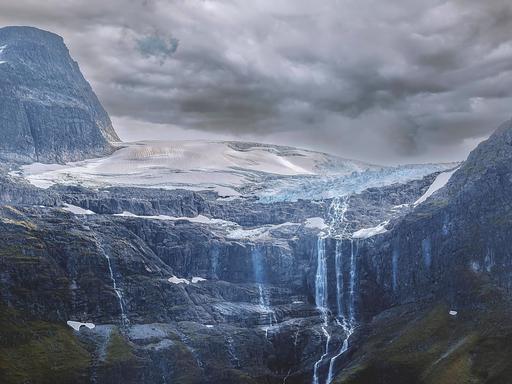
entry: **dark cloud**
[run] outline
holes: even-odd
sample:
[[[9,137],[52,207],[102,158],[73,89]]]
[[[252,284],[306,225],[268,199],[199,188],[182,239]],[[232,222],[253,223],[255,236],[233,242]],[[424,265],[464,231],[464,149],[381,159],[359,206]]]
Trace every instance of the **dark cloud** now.
[[[318,2],[303,0],[211,0],[171,1],[163,0],[127,1],[123,0],[57,1],[18,0],[1,5],[0,24],[28,24],[51,30],[62,35],[109,112],[120,125],[116,128],[127,137],[174,137],[188,131],[193,137],[214,135],[306,146],[373,161],[392,162],[452,160],[463,157],[471,146],[509,116],[512,97],[512,3],[508,0],[402,0],[391,2],[376,0],[329,0]]]
[[[167,38],[157,35],[151,35],[147,36],[144,36],[136,40],[138,49],[141,54],[145,57],[156,57],[160,59],[162,64],[169,57],[176,52],[179,43],[178,39],[171,37]]]

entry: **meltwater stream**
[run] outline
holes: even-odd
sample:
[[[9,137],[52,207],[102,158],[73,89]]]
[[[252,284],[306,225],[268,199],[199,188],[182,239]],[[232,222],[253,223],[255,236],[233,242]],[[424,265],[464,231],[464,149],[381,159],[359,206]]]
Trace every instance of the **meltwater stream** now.
[[[332,238],[336,240],[335,249],[336,302],[337,315],[334,322],[336,326],[341,327],[346,336],[340,348],[329,361],[328,375],[325,383],[330,384],[334,378],[335,363],[348,349],[349,338],[353,334],[356,323],[355,301],[357,273],[356,262],[356,252],[352,238],[347,235],[348,223],[345,216],[349,206],[349,196],[344,197],[333,199],[328,212],[328,226],[325,231],[318,235],[317,246],[317,269],[315,277],[315,304],[322,314],[323,318],[322,331],[326,338],[325,351],[318,361],[314,364],[313,384],[320,384],[319,369],[331,352],[329,346],[332,337],[328,331],[329,319],[328,296],[327,298],[328,284],[327,278],[328,268],[326,249],[326,238]],[[350,259],[345,261],[346,257],[343,252],[344,241],[350,241]],[[344,276],[345,264],[348,260],[349,278],[347,282]]]
[[[96,239],[96,243],[98,248],[101,252],[107,261],[110,277],[114,291],[117,297],[121,313],[121,320],[123,325],[126,325],[129,321],[129,320],[126,314],[124,302],[121,289],[118,287],[113,270],[111,261],[110,256],[105,250],[101,242]]]
[[[348,306],[347,311],[344,310],[343,290],[344,284],[343,277],[343,273],[339,273],[341,278],[337,280],[337,294],[339,299],[338,312],[336,321],[339,326],[341,326],[345,334],[345,338],[339,351],[336,355],[331,358],[329,365],[329,369],[326,384],[330,384],[334,378],[334,370],[337,359],[343,355],[348,349],[348,345],[349,339],[354,332],[356,324],[355,299],[356,289],[357,273],[354,244],[354,240],[350,239],[350,262]],[[340,261],[336,265],[337,272],[343,268],[343,255],[342,253],[343,239],[339,239],[336,244],[336,260]]]
[[[265,321],[268,325],[264,327],[265,335],[268,339],[268,332],[271,327],[277,322],[276,318],[275,313],[271,308],[270,297],[269,293],[265,291],[264,284],[266,281],[266,277],[263,265],[263,255],[260,248],[254,247],[251,252],[251,255],[254,277],[255,280],[258,285],[259,297],[259,303],[260,309]]]
[[[325,352],[314,365],[313,380],[313,384],[319,384],[318,370],[325,357],[329,354],[329,345],[331,337],[327,329],[329,321],[327,295],[327,263],[325,249],[325,238],[323,234],[319,234],[317,242],[317,269],[315,279],[315,303],[318,309],[321,311],[323,319],[323,323],[321,327],[322,331],[326,338]]]

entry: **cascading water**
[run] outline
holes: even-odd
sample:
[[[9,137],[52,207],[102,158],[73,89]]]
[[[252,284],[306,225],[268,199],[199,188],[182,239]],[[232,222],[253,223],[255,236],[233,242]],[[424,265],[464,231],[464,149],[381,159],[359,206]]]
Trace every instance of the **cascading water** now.
[[[121,316],[123,324],[127,322],[128,320],[125,311],[122,294],[120,290],[117,286],[117,284],[113,271],[110,258],[107,253],[105,255],[107,261],[111,279],[112,280],[113,288],[118,298],[118,300],[121,312]]]
[[[235,368],[239,368],[240,366],[240,361],[237,355],[234,345],[234,341],[231,335],[226,338],[228,352],[230,359],[232,363]]]
[[[328,375],[325,383],[330,384],[334,378],[334,372],[336,360],[347,351],[349,346],[349,339],[355,330],[356,320],[355,300],[357,275],[356,260],[356,254],[351,236],[347,236],[348,222],[345,217],[349,206],[349,196],[333,199],[328,211],[328,226],[326,232],[319,234],[317,249],[317,272],[315,278],[315,304],[321,310],[323,317],[322,331],[326,337],[325,352],[314,365],[313,384],[319,384],[319,368],[324,360],[329,354],[329,345],[331,337],[328,331],[327,272],[327,260],[325,252],[325,237],[336,238],[335,256],[336,298],[337,314],[335,324],[343,329],[345,338],[338,352],[330,359]],[[345,282],[344,275],[344,268],[343,241],[350,238],[349,282]]]
[[[219,278],[219,272],[218,274],[219,266],[219,249],[217,245],[213,245],[210,252],[211,262],[211,274],[212,278],[217,279]]]
[[[325,238],[323,234],[319,234],[317,242],[317,269],[315,279],[315,303],[317,308],[321,311],[323,319],[323,323],[321,328],[323,333],[326,338],[325,352],[314,365],[313,380],[313,384],[319,384],[318,370],[325,357],[327,357],[329,350],[329,345],[331,337],[327,329],[329,320],[328,316],[327,287],[327,264],[326,255]]]
[[[336,299],[337,305],[337,311],[338,319],[344,318],[344,297],[343,264],[342,255],[343,240],[346,236],[348,222],[344,219],[349,205],[349,197],[344,198],[334,198],[329,209],[329,235],[337,239],[335,250],[335,261],[336,283],[336,291],[337,295]]]
[[[356,312],[355,303],[355,294],[357,278],[357,267],[355,258],[356,254],[354,251],[354,241],[352,238],[350,241],[351,254],[350,263],[350,290],[349,313],[349,320],[351,323],[355,323],[356,315],[355,310]],[[357,242],[356,244],[356,251],[357,249]]]
[[[264,284],[266,280],[262,259],[262,255],[261,251],[257,246],[252,249],[251,255],[254,277],[258,285],[259,297],[259,303],[262,312],[267,319],[269,325],[264,328],[265,334],[268,339],[268,330],[277,322],[275,314],[271,307],[270,298],[269,294],[265,291]]]
[[[317,269],[315,279],[315,303],[317,307],[321,310],[323,314],[327,314],[327,265],[325,243],[325,237],[319,236],[317,240]]]
[[[393,249],[392,254],[392,286],[394,293],[397,289],[398,285],[398,266],[399,250],[397,246],[396,245]]]
[[[349,290],[347,313],[343,310],[343,297],[342,297],[338,312],[337,324],[342,328],[345,334],[345,338],[339,351],[336,355],[331,358],[329,365],[329,369],[326,384],[330,384],[334,378],[334,371],[336,360],[348,350],[348,345],[349,339],[354,332],[356,324],[355,294],[356,292],[357,274],[356,253],[354,250],[354,241],[350,238],[350,247],[351,253],[350,257]],[[338,272],[338,268],[342,269],[342,255],[341,251],[343,242],[342,238],[337,243],[336,252],[340,252],[339,261],[340,259],[340,264],[336,266]],[[338,295],[343,294],[343,280],[341,280],[341,292],[338,288]]]
[[[124,298],[123,298],[121,289],[118,287],[113,270],[110,257],[108,253],[105,250],[102,244],[96,238],[96,243],[98,248],[101,252],[107,261],[108,268],[114,291],[117,297],[121,313],[121,319],[123,326],[130,322],[126,314],[124,302]]]

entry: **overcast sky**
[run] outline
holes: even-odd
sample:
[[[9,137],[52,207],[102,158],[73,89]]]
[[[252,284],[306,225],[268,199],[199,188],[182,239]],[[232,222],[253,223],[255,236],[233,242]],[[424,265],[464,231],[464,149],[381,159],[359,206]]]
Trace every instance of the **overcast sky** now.
[[[141,139],[234,138],[308,147],[359,159],[385,163],[428,161],[450,161],[464,158],[469,150],[503,121],[512,117],[512,0],[462,0],[458,1],[414,0],[202,0],[165,1],[161,0],[0,0],[0,25],[30,25],[53,31],[61,35],[112,118],[116,129],[125,140]]]

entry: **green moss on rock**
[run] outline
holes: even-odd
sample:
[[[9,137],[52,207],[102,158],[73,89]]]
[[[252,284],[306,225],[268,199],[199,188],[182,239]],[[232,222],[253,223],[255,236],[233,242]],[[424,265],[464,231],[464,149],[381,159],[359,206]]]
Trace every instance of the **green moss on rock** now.
[[[105,360],[106,364],[112,365],[126,362],[135,359],[132,349],[128,342],[125,339],[118,331],[114,331],[111,335],[107,348],[106,358]]]
[[[33,383],[78,383],[87,382],[87,372],[91,358],[84,346],[78,341],[69,327],[62,325],[47,322],[28,320],[22,316],[17,311],[0,306],[0,382],[4,384]]]

